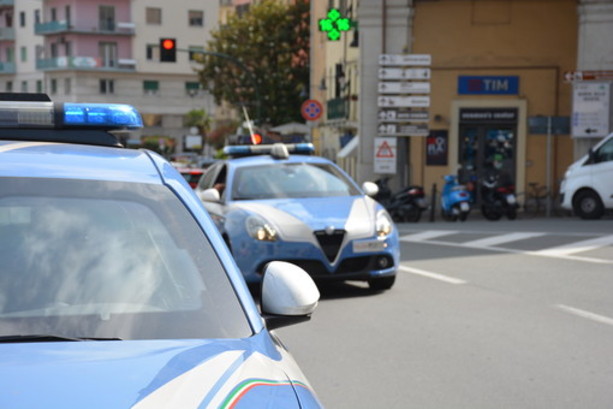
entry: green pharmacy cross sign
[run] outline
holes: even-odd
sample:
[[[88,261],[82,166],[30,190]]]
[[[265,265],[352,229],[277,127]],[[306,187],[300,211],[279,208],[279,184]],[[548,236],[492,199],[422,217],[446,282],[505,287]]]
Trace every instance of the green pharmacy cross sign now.
[[[330,9],[327,14],[327,18],[321,19],[319,21],[319,25],[320,31],[327,33],[328,39],[332,41],[338,41],[340,38],[342,32],[350,30],[352,23],[350,19],[342,17],[342,16],[338,9]]]

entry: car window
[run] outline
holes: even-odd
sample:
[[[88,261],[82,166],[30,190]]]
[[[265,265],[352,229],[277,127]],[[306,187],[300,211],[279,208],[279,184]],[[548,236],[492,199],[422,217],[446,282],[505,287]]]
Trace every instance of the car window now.
[[[206,236],[179,199],[163,186],[134,183],[30,178],[0,178],[0,320],[0,335],[23,334],[49,334],[87,338],[153,339],[245,337],[251,334],[248,322],[221,263]]]
[[[360,193],[351,182],[339,171],[331,165],[321,164],[295,163],[282,163],[278,164],[244,167],[237,169],[235,173],[232,189],[232,200],[245,200],[279,198],[299,198],[314,197],[347,196],[356,195]]]
[[[596,158],[595,162],[600,162],[613,161],[613,138],[608,141],[599,147],[596,153]]]

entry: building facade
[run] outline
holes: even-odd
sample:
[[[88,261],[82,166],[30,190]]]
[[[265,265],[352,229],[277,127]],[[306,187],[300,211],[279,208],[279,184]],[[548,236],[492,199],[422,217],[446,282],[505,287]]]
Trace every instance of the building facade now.
[[[204,49],[210,30],[217,28],[220,2],[184,1],[179,5],[160,0],[110,0],[102,4],[92,0],[3,0],[0,4],[0,52],[2,67],[0,74],[0,90],[12,92],[46,92],[54,101],[118,102],[132,104],[142,113],[145,124],[142,136],[172,137],[177,143],[177,149],[181,152],[183,138],[189,132],[183,120],[187,112],[197,109],[214,112],[215,108],[211,97],[202,91],[195,72],[194,53]],[[176,62],[160,62],[160,38],[175,38],[177,46]]]

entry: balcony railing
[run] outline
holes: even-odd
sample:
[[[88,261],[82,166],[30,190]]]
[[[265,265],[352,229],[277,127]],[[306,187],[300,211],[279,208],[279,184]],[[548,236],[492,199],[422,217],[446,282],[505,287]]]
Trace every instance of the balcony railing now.
[[[336,98],[327,100],[327,120],[342,119],[346,119],[348,115],[348,108],[349,104],[347,98]]]
[[[0,74],[15,74],[16,72],[16,68],[14,63],[10,62],[0,62]]]
[[[69,57],[64,56],[50,59],[40,59],[36,61],[36,68],[40,70],[61,70],[65,69],[76,70],[105,71],[134,71],[136,68],[136,61],[131,59],[120,59],[112,61],[104,61],[100,58],[83,56]]]
[[[14,0],[0,0],[0,7],[10,6],[14,6]]]
[[[79,25],[69,24],[65,21],[50,21],[52,22],[39,23],[35,25],[35,33],[38,35],[44,35],[64,33],[74,33],[114,35],[134,35],[135,31],[135,24],[131,22],[106,22],[102,27],[96,24],[89,26],[85,23],[80,23]]]
[[[11,41],[15,40],[15,29],[12,27],[0,27],[0,40],[11,40]]]

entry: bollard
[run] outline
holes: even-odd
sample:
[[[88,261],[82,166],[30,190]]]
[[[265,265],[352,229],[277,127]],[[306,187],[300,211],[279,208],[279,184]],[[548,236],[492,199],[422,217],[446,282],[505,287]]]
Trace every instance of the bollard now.
[[[435,220],[436,201],[437,187],[436,183],[434,183],[432,187],[431,203],[430,216],[430,222],[434,222]]]

